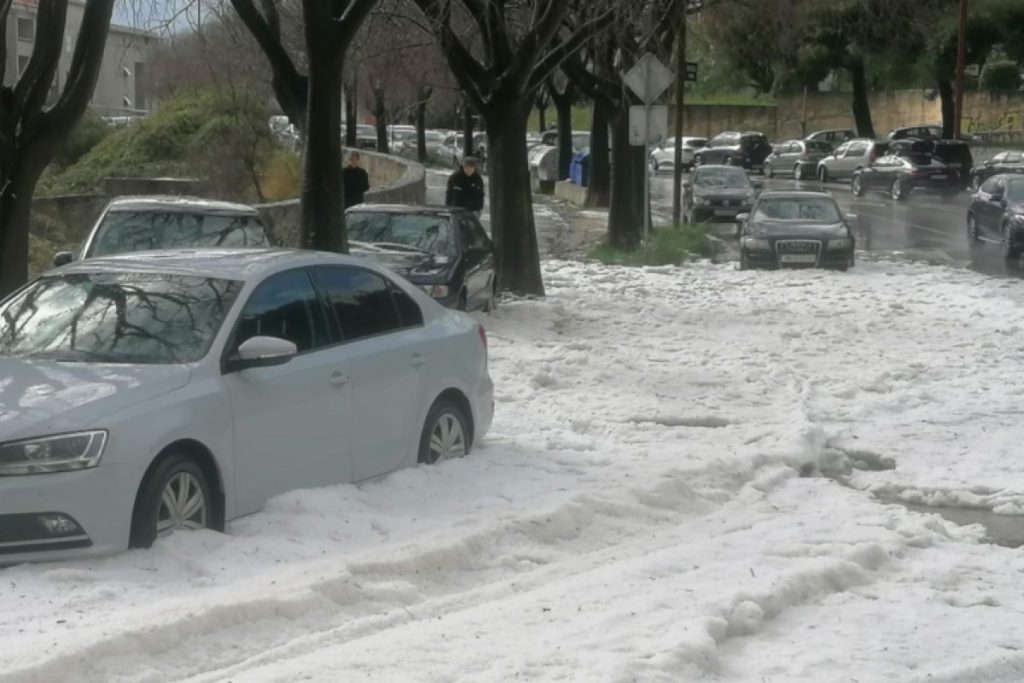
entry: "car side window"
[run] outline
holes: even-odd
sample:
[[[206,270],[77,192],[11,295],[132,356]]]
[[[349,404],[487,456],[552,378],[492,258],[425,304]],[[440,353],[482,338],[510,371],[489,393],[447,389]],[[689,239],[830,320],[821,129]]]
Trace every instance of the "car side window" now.
[[[847,151],[851,145],[851,143],[847,142],[842,144],[833,152],[836,157],[842,157]]]
[[[255,336],[267,336],[280,338],[294,343],[300,353],[325,346],[330,342],[326,320],[322,305],[306,271],[296,270],[271,276],[256,288],[243,309],[235,334],[235,347]]]
[[[847,156],[855,157],[864,155],[867,152],[868,146],[866,143],[854,143],[849,145],[847,149]]]
[[[992,194],[995,190],[999,181],[997,176],[989,179],[981,185],[980,190],[981,191],[988,194]]]
[[[385,278],[371,271],[358,268],[340,267],[320,267],[316,269],[316,275],[339,322],[343,340],[351,341],[400,330],[403,326],[391,289]]]
[[[991,163],[1001,163],[1009,160],[1009,153],[1004,152],[996,155],[991,159]]]
[[[1020,152],[1006,152],[1005,155],[1004,161],[1010,163],[1021,163],[1024,159],[1024,155]]]
[[[412,297],[401,288],[393,282],[388,282],[389,286],[391,290],[393,299],[397,308],[402,326],[405,328],[418,327],[423,325],[423,313],[419,306]]]

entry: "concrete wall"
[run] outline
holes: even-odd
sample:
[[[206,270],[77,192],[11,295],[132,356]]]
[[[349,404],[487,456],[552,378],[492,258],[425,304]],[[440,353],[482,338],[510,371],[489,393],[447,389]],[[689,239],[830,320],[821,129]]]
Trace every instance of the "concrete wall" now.
[[[424,204],[426,200],[426,172],[422,165],[404,158],[367,151],[360,151],[363,166],[370,177],[371,189],[365,197],[366,203]],[[280,246],[295,247],[301,246],[299,222],[300,208],[298,199],[257,206],[269,226],[275,244]]]
[[[685,105],[684,110],[684,132],[689,135],[711,136],[726,130],[760,130],[773,139],[780,140],[801,136],[804,115],[804,102],[802,93],[778,96],[776,105]],[[1021,131],[1024,139],[1024,93],[1008,93],[998,94],[970,91],[965,94],[963,126],[964,132],[978,134],[998,140],[1009,141],[1015,138],[1009,131]],[[921,123],[939,123],[941,119],[941,102],[934,92],[925,90],[903,90],[871,93],[869,100],[876,134],[883,137],[896,127]],[[837,128],[854,128],[850,93],[808,93],[806,109],[806,129],[808,133],[818,130]]]

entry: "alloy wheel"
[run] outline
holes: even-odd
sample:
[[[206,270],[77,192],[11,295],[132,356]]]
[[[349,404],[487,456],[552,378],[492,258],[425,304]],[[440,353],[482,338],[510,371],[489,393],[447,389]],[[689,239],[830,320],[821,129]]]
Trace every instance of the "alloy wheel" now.
[[[199,481],[190,472],[179,472],[168,480],[161,495],[160,506],[158,511],[156,528],[158,536],[165,536],[176,530],[187,529],[202,529],[207,527],[207,517],[208,507],[204,491]]]
[[[450,413],[445,413],[440,416],[431,432],[429,447],[430,455],[430,462],[435,463],[453,457],[461,457],[467,454],[467,446],[464,431],[460,420],[454,415]]]
[[[903,197],[903,183],[902,179],[897,178],[893,183],[891,187],[890,194],[893,200],[900,201]]]
[[[973,246],[979,243],[979,238],[976,220],[973,214],[969,214],[967,220],[967,238],[969,245]]]

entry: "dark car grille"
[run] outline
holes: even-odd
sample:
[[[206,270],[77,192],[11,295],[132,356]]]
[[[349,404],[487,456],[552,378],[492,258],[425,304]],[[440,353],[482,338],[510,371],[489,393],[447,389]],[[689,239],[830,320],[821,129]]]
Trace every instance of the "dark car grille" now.
[[[780,240],[776,242],[776,249],[778,254],[817,254],[821,249],[821,242],[816,240]]]

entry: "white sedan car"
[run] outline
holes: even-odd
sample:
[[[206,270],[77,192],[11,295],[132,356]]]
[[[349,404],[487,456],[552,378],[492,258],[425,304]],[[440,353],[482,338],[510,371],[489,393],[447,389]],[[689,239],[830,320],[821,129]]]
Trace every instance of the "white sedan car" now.
[[[132,546],[147,547],[159,536],[181,529],[223,529],[227,520],[259,510],[268,498],[289,490],[372,479],[406,466],[465,455],[491,426],[494,387],[489,377],[485,332],[466,314],[442,308],[416,287],[372,263],[345,256],[288,250],[242,249],[151,252],[81,261],[44,275],[0,302],[0,564],[112,553]]]
[[[650,159],[650,166],[655,173],[673,169],[675,159],[674,154],[675,138],[669,138],[659,147],[651,152]],[[682,165],[684,170],[688,170],[693,167],[695,154],[697,150],[707,145],[707,138],[691,137],[682,137]]]

